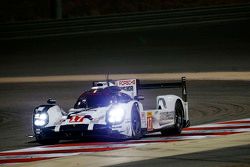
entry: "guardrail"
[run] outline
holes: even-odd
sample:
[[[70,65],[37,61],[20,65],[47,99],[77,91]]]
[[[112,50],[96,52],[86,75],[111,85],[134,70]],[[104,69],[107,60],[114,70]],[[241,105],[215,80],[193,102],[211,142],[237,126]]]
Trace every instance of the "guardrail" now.
[[[166,26],[180,24],[192,24],[215,21],[240,20],[238,19],[246,20],[250,19],[250,3],[246,4],[230,6],[222,6],[206,8],[198,8],[175,10],[169,10],[149,12],[132,13],[128,14],[112,15],[93,17],[87,17],[71,19],[53,20],[44,21],[26,22],[11,24],[0,24],[0,39],[3,40],[14,39],[33,38],[42,37],[59,36],[70,35],[94,32],[111,31],[134,29],[143,28],[148,28]]]

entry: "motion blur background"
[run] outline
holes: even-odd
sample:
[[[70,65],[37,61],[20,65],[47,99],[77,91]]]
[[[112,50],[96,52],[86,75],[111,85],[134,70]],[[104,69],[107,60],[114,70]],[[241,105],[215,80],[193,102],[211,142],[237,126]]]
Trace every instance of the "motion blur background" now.
[[[225,5],[240,4],[245,3],[250,1],[246,0],[142,0],[138,1],[132,0],[75,0],[35,0],[37,1],[29,0],[5,0],[1,2],[0,9],[0,22],[2,23],[22,21],[35,20],[45,20],[52,19],[58,17],[67,18],[71,18],[87,16],[95,16],[111,14],[127,13],[131,12],[154,11],[159,10],[174,9],[192,7],[205,7],[217,5]],[[56,12],[59,11],[61,16],[57,16]]]

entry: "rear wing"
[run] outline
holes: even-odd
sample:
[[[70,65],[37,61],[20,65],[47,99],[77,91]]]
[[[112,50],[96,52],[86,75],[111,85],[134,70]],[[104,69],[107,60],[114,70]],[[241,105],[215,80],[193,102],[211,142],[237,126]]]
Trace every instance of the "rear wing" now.
[[[160,83],[144,84],[140,84],[138,81],[137,86],[138,84],[137,88],[138,90],[143,89],[157,89],[174,88],[181,88],[182,90],[182,97],[183,101],[187,102],[187,98],[186,81],[186,77],[182,77],[181,80],[182,81],[176,82],[164,83]]]
[[[186,78],[182,76],[181,81],[177,82],[163,83],[157,83],[143,84],[142,85],[138,79],[130,79],[111,81],[113,80],[105,81],[94,81],[93,84],[94,87],[101,87],[99,88],[110,86],[117,86],[123,91],[127,94],[131,96],[133,98],[138,95],[138,90],[149,89],[157,89],[176,88],[182,88],[182,97],[183,101],[187,102],[187,97],[186,82]]]

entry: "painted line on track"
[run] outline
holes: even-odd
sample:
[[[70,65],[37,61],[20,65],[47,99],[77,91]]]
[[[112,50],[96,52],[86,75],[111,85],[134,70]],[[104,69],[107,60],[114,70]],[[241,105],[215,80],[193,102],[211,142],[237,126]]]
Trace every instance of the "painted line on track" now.
[[[155,73],[133,74],[110,74],[109,78],[115,80],[121,79],[134,78],[144,80],[178,80],[182,77],[185,76],[189,80],[231,80],[250,81],[250,72],[246,71],[247,72],[196,72],[190,73],[186,72],[182,73]],[[45,82],[70,82],[87,81],[91,81],[106,80],[106,74],[95,74],[91,75],[66,75],[44,76],[34,76],[12,77],[0,77],[0,83],[24,83]]]
[[[41,146],[23,149],[0,152],[0,164],[11,164],[36,161],[62,157],[93,153],[99,152],[116,150],[141,146],[143,146],[149,143],[161,143],[174,142],[188,140],[193,140],[211,138],[222,136],[247,132],[250,132],[250,118],[245,119],[230,121],[214,123],[195,126],[183,129],[182,134],[175,136],[162,136],[158,133],[154,133],[146,136],[140,140],[129,140],[122,142],[97,142],[69,143],[61,144],[46,146]]]

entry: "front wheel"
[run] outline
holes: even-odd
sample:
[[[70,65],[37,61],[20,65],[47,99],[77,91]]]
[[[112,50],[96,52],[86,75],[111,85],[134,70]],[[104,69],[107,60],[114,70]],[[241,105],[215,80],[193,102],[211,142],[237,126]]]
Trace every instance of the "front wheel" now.
[[[183,121],[184,111],[181,101],[178,100],[175,105],[175,123],[173,127],[169,129],[165,129],[161,131],[161,134],[165,136],[168,135],[177,135],[181,133],[183,127],[184,119]]]
[[[132,109],[131,118],[131,125],[132,135],[132,139],[138,140],[139,139],[142,137],[141,126],[141,122],[139,113],[139,109],[137,105],[134,105]]]

